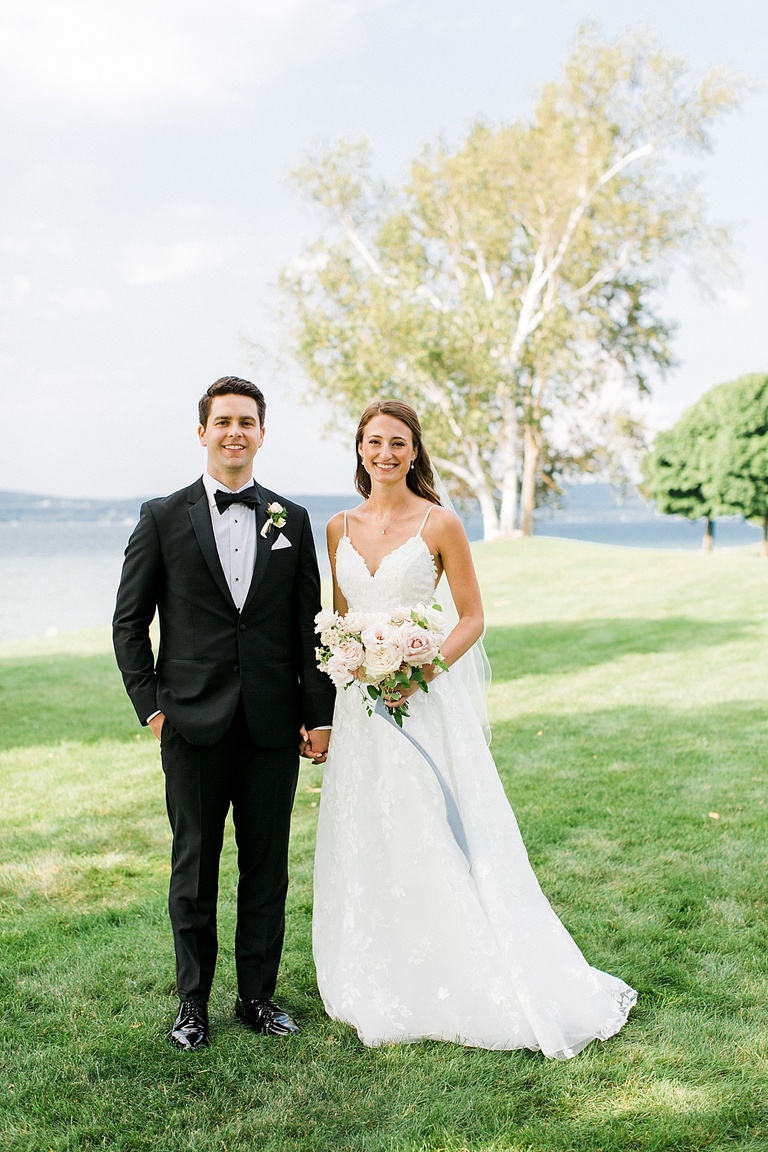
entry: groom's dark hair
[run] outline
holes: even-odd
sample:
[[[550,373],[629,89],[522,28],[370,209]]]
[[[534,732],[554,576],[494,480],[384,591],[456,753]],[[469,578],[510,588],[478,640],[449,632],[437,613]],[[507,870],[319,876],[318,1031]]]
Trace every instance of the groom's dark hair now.
[[[262,392],[257,386],[246,380],[232,376],[227,376],[219,379],[212,384],[200,400],[198,407],[199,423],[204,429],[207,425],[213,397],[236,394],[249,397],[254,400],[257,406],[260,426],[264,426],[266,411],[266,402]]]

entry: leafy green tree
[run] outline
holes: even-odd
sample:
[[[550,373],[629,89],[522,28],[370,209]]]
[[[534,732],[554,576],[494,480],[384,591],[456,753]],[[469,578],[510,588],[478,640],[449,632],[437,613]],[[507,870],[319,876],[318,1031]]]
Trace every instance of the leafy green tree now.
[[[712,549],[714,538],[714,521],[719,509],[719,500],[713,497],[709,480],[712,470],[713,429],[705,413],[697,405],[686,412],[674,428],[659,433],[655,439],[654,448],[643,461],[643,481],[640,492],[655,503],[659,511],[666,514],[680,515],[692,520],[704,518],[706,523],[703,546],[708,551]]]
[[[722,69],[712,69],[697,84],[687,80],[685,61],[665,54],[650,35],[639,31],[605,45],[590,27],[582,29],[560,80],[545,86],[531,119],[498,126],[476,123],[454,150],[442,142],[422,150],[402,187],[386,188],[372,179],[367,142],[346,142],[306,164],[293,175],[314,203],[324,208],[328,223],[319,239],[281,274],[292,351],[317,392],[354,418],[375,395],[397,395],[419,408],[434,457],[459,494],[472,494],[481,506],[486,539],[515,532],[521,508],[524,531],[531,531],[536,498],[576,471],[606,469],[642,439],[628,399],[647,388],[648,375],[670,365],[670,329],[655,308],[669,266],[686,251],[722,248],[726,236],[710,228],[695,190],[671,174],[664,157],[676,146],[704,149],[712,123],[739,102],[738,85]]]
[[[768,557],[768,375],[751,374],[713,388],[686,412],[674,428],[658,435],[653,449],[644,462],[644,490],[662,512],[683,515],[692,520],[704,517],[707,525],[704,538],[704,548],[711,549],[713,541],[715,516],[740,515],[761,525],[763,533],[762,552]]]

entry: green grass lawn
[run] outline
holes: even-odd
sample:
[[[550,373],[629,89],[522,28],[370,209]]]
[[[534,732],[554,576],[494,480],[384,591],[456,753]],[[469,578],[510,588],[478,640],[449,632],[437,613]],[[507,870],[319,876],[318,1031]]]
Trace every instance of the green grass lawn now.
[[[639,990],[639,1003],[622,1034],[561,1064],[529,1052],[493,1053],[434,1043],[366,1050],[349,1029],[326,1020],[317,994],[310,949],[311,871],[320,769],[302,769],[294,821],[289,925],[278,997],[297,1013],[305,1029],[297,1041],[281,1042],[246,1034],[233,1020],[234,853],[230,835],[222,868],[220,962],[211,1006],[212,1046],[194,1057],[175,1052],[164,1038],[174,1013],[172,943],[166,916],[169,845],[157,744],[146,730],[139,732],[114,667],[106,633],[6,645],[0,652],[2,842],[0,846],[0,1146],[16,1152],[72,1152],[83,1149],[221,1152],[308,1150],[520,1152],[768,1148],[768,941],[766,909],[766,785],[768,781],[768,564],[751,549],[703,555],[611,549],[545,538],[475,548],[487,608],[494,754],[543,888],[591,962],[621,976]]]

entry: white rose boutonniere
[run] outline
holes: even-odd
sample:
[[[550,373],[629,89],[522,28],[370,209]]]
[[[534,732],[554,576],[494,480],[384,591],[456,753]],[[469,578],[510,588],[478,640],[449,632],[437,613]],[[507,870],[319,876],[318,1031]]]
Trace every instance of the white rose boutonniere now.
[[[277,502],[272,502],[267,507],[268,518],[264,524],[260,532],[261,537],[266,538],[273,525],[280,530],[285,526],[287,519],[287,510]]]

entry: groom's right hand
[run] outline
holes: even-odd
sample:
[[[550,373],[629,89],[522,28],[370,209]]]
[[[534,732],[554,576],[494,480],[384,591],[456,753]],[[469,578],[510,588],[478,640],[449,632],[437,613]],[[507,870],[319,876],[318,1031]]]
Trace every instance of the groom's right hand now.
[[[159,712],[148,721],[148,725],[152,730],[158,740],[161,738],[161,732],[165,718],[163,713]]]

